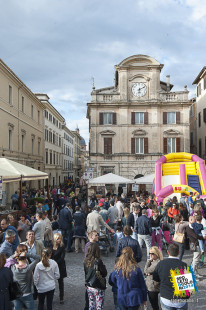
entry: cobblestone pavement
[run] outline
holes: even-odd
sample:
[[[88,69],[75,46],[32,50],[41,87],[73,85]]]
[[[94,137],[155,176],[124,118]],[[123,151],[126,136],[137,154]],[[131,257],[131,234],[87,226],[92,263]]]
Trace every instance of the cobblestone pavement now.
[[[68,277],[64,279],[65,287],[65,301],[64,305],[60,305],[59,300],[58,282],[56,286],[55,295],[53,305],[53,310],[84,310],[85,292],[84,279],[83,260],[84,258],[83,253],[66,253],[66,260]],[[188,309],[193,310],[206,309],[206,271],[206,266],[205,268],[199,269],[199,273],[205,276],[202,280],[198,282],[198,291],[188,304]],[[114,266],[115,256],[114,252],[109,254],[108,258],[102,252],[102,259],[106,266],[108,273],[108,277]],[[110,284],[108,287],[105,296],[105,301],[104,310],[114,310],[113,297]],[[190,264],[192,260],[192,256],[190,252],[186,250],[184,257],[184,261]],[[143,270],[146,260],[146,252],[143,248],[143,259],[139,266]],[[151,310],[152,309],[148,300],[148,309]],[[166,258],[165,250],[163,253]]]

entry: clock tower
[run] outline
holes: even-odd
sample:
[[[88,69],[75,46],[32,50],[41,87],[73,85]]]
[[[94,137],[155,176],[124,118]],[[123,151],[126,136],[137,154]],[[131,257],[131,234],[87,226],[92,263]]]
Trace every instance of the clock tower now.
[[[125,59],[115,66],[115,85],[98,89],[93,88],[91,95],[91,101],[88,105],[87,116],[89,119],[90,141],[90,166],[94,172],[94,177],[110,172],[132,179],[139,175],[145,175],[154,173],[156,160],[165,153],[178,152],[189,152],[190,148],[189,137],[189,109],[191,104],[188,100],[188,91],[186,85],[182,91],[171,92],[173,86],[168,75],[165,83],[160,78],[161,72],[163,65],[151,56],[143,55],[134,55]]]

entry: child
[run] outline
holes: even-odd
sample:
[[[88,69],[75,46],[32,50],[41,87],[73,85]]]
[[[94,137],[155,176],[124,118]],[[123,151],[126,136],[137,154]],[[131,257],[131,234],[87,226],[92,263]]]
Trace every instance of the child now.
[[[192,227],[194,231],[197,235],[202,236],[202,230],[204,229],[202,223],[201,225],[202,217],[201,215],[197,215],[196,218],[196,223],[195,221],[192,225]],[[203,240],[198,240],[200,249],[203,254],[204,252],[204,247]]]
[[[122,230],[122,227],[121,226],[117,226],[116,231],[116,233],[114,235],[117,241],[117,242],[124,237]]]

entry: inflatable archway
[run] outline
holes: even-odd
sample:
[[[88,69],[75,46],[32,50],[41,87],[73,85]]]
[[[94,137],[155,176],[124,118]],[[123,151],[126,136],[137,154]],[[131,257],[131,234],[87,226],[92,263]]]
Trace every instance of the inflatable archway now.
[[[164,198],[168,196],[173,193],[184,193],[189,196],[192,191],[194,197],[197,193],[206,197],[206,176],[205,161],[196,155],[188,153],[182,153],[172,153],[165,155],[158,159],[156,163],[155,174],[155,184],[154,191],[156,195],[158,202],[162,202]]]

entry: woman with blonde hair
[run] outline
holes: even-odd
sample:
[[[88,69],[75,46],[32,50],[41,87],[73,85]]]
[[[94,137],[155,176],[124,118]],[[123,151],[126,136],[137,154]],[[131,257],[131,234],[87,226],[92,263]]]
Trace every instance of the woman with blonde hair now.
[[[112,273],[110,277],[110,281],[117,287],[117,302],[121,310],[135,310],[139,309],[140,305],[143,304],[146,306],[147,302],[147,290],[142,272],[134,258],[133,250],[129,247],[124,247],[122,253],[119,259],[115,265]]]
[[[154,246],[149,249],[150,258],[151,259],[147,260],[144,270],[144,274],[146,275],[146,285],[147,287],[149,300],[151,304],[153,310],[159,310],[158,299],[158,295],[160,291],[160,283],[153,280],[153,273],[156,267],[160,260],[163,260],[163,256],[161,250],[158,249],[158,247]]]
[[[58,265],[60,274],[60,278],[58,279],[59,289],[60,304],[64,304],[64,278],[68,276],[67,275],[65,260],[65,247],[63,243],[63,239],[61,234],[59,233],[55,233],[57,234],[54,234],[53,242],[53,246],[51,259],[53,259]]]
[[[59,273],[59,269],[57,263],[53,260],[51,259],[52,251],[50,248],[43,249],[41,262],[39,262],[36,266],[34,273],[34,283],[37,289],[38,293],[39,304],[38,305],[38,310],[43,310],[44,308],[44,302],[46,296],[47,298],[47,310],[52,310],[52,305],[55,288],[55,280],[59,279],[60,275]]]

